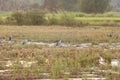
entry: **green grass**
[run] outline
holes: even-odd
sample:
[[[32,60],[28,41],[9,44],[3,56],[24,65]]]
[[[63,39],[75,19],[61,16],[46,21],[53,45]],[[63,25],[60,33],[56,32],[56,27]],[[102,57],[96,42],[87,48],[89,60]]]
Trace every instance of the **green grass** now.
[[[102,14],[89,14],[78,12],[62,12],[58,13],[48,13],[45,15],[45,19],[47,20],[45,20],[43,25],[59,25],[74,26],[78,26],[80,27],[85,25],[100,26],[98,25],[105,26],[120,26],[120,17],[119,12],[110,12]],[[12,15],[12,12],[1,12],[0,14],[0,18],[2,22],[0,23],[3,24],[11,24],[15,25],[17,24],[15,19],[14,21],[12,17],[11,19],[13,20],[8,20],[6,19]],[[29,23],[27,23],[31,25],[33,24]]]
[[[115,17],[77,17],[76,20],[87,21],[116,21],[120,22],[120,18],[118,17],[119,18]]]
[[[10,16],[11,16],[12,12],[0,12],[0,18],[4,20],[5,19]]]
[[[65,20],[61,17],[65,16],[63,17],[67,20],[71,19],[73,20],[70,20],[74,22],[75,25],[76,23],[75,22],[79,22],[83,23],[79,25],[83,26],[82,25],[82,24],[86,25],[103,25],[101,26],[105,25],[103,26],[107,25],[116,26],[120,26],[120,17],[119,12],[117,13],[112,12],[101,14],[92,14],[80,13],[68,12],[64,12],[64,13],[50,14],[50,13],[46,15],[46,19],[47,17],[52,18],[52,17],[56,20],[54,21],[59,21],[56,23],[60,23],[60,22]],[[70,22],[69,20],[68,22]]]

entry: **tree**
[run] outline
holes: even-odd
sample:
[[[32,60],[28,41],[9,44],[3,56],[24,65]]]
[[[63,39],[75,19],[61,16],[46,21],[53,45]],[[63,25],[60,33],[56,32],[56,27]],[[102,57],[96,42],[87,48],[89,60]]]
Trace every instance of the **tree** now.
[[[11,4],[8,4],[11,2],[8,0],[0,0],[0,10],[2,10],[7,11],[11,9]]]
[[[117,12],[115,11],[120,12],[120,0],[111,0],[111,11],[114,11]]]
[[[61,0],[44,0],[44,3],[43,8],[48,10],[52,12],[57,12],[59,9],[59,1]]]
[[[71,11],[79,11],[79,1],[81,0],[61,0],[61,8],[62,10]]]
[[[88,13],[103,13],[107,10],[109,6],[110,0],[81,0],[81,6],[80,4],[81,11]]]
[[[18,10],[24,10],[32,8],[40,8],[42,6],[43,2],[43,0],[0,0],[0,9],[1,11],[5,11]]]

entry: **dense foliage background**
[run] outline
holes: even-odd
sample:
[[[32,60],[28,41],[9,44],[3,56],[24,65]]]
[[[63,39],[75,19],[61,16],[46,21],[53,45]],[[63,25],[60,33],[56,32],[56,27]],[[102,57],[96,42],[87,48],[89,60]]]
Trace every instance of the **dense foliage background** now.
[[[26,9],[37,8],[41,8],[46,7],[50,9],[51,10],[56,10],[54,9],[59,8],[60,10],[75,11],[80,11],[80,3],[82,0],[4,0],[0,0],[0,10],[4,11],[8,11],[22,9],[22,10]],[[110,0],[110,10],[113,11],[120,11],[120,0]],[[98,2],[95,4],[101,7],[104,7],[98,4],[97,3],[98,3],[102,1],[109,1],[107,0],[88,0],[90,3],[95,2],[93,1],[97,1]],[[89,8],[88,4],[84,4],[82,5],[87,5]],[[87,0],[83,0],[84,1],[88,1]],[[87,3],[89,2],[85,2]]]

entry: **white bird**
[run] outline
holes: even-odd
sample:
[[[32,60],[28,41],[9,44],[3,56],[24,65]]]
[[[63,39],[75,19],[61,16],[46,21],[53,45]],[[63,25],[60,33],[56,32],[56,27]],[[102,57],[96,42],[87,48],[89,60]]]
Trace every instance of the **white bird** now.
[[[111,66],[114,67],[118,67],[119,65],[119,60],[117,59],[112,59],[111,62]]]
[[[7,62],[5,66],[8,67],[12,66],[13,64],[10,60],[8,61]]]
[[[25,61],[20,61],[20,64],[24,67],[31,67],[33,63],[34,64],[38,62],[37,61],[33,61],[29,62]]]
[[[105,65],[105,60],[101,57],[100,57],[99,62],[100,63],[98,64]]]

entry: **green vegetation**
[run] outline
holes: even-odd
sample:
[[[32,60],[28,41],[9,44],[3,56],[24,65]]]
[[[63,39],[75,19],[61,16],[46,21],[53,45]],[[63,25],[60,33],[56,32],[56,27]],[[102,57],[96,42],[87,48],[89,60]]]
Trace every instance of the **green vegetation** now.
[[[61,0],[60,8],[65,11],[79,11],[80,9],[79,10],[80,1],[82,0],[73,0],[75,1],[71,0]]]
[[[104,13],[106,10],[107,12],[107,10],[109,6],[110,0],[98,0],[100,1],[96,0],[81,0],[81,4],[80,7],[82,12],[91,13]],[[86,5],[85,6],[85,4],[86,4]]]
[[[45,12],[37,10],[30,10],[32,11],[28,11],[24,12],[26,11],[21,11],[13,13],[11,17],[12,20],[13,18],[16,22],[16,24],[21,25],[39,25],[44,24],[45,20],[44,18],[45,16]]]
[[[0,11],[9,11],[18,10],[22,10],[37,9],[42,9],[44,8],[49,10],[50,11],[62,11],[60,10],[69,11],[81,11],[81,6],[80,8],[82,0],[73,0],[75,1],[71,0],[56,0],[58,1],[54,0],[0,0]],[[101,12],[101,7],[103,11],[103,8],[107,8],[105,7],[108,3],[107,4],[105,3],[109,0],[99,0],[101,1],[96,0],[92,0],[90,1],[88,0],[89,1],[89,2],[82,4],[84,8],[85,5],[86,7],[89,6],[88,3],[93,5],[94,6],[96,6],[92,8],[93,7],[88,7],[90,11],[92,9],[93,11],[96,7],[99,12],[100,10]],[[116,12],[120,11],[120,9],[118,8],[120,8],[119,4],[120,6],[120,1],[118,0],[110,0],[110,5],[108,6],[110,11],[118,11]],[[84,0],[82,1],[88,1],[86,0]]]
[[[120,15],[118,11],[118,13],[112,12],[101,14],[90,14],[74,12],[69,12],[53,13],[48,13],[44,11],[36,10],[30,10],[26,11],[20,11],[12,13],[1,13],[0,16],[0,24],[2,24],[9,25],[7,24],[14,25],[60,25],[78,27],[86,26],[91,25],[98,26],[102,25],[100,26],[120,26]]]

